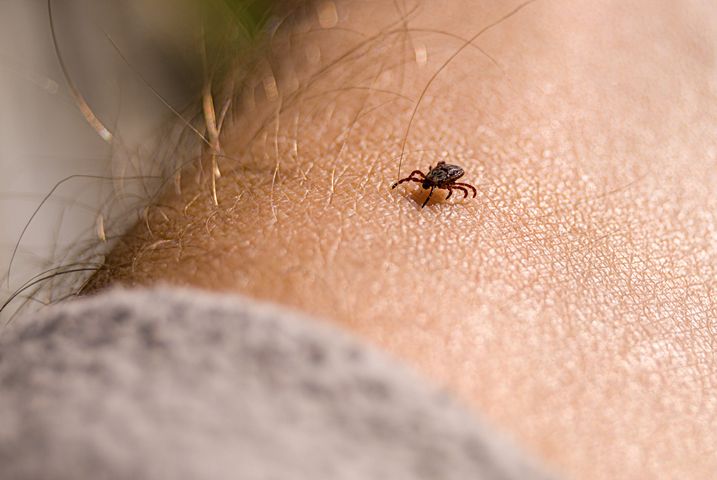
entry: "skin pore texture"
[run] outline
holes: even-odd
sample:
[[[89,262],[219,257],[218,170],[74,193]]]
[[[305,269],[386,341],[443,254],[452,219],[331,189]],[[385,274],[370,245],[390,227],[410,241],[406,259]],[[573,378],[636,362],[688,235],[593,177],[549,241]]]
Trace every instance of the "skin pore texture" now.
[[[181,191],[171,187],[115,249],[94,285],[170,283],[238,293],[294,307],[344,327],[407,362],[433,382],[442,385],[555,470],[573,478],[709,478],[717,469],[717,385],[716,344],[717,205],[716,87],[717,3],[693,1],[535,1],[468,43],[482,29],[520,6],[518,2],[451,1],[414,3],[382,1],[318,3],[315,16],[279,28],[262,71],[244,90],[237,120],[224,128],[215,206],[208,158],[200,167],[181,173]],[[425,209],[419,208],[427,193],[413,182],[390,190],[393,181],[442,160],[462,167],[479,192],[476,200],[437,190]],[[409,124],[400,174],[398,165]]]

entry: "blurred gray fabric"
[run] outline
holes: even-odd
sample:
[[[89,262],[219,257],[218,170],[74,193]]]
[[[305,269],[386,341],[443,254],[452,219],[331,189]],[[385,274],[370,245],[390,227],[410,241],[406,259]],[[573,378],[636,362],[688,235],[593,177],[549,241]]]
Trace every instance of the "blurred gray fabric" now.
[[[239,297],[165,288],[129,291],[118,290],[52,307],[39,316],[17,320],[23,327],[7,332],[0,342],[0,477],[4,480],[35,479],[361,479],[528,479],[549,478],[529,465],[525,458],[444,394],[437,392],[397,363],[337,329],[287,310]]]

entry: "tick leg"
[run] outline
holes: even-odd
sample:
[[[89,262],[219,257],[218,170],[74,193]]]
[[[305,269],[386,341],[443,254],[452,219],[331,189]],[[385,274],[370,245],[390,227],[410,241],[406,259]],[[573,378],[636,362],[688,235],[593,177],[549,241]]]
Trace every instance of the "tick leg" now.
[[[420,177],[425,178],[425,175],[419,170],[414,170],[410,175],[394,183],[391,188],[393,189],[400,184],[405,182],[410,181],[422,182],[422,180],[416,179],[412,177],[416,174],[422,176]]]
[[[415,178],[411,177],[407,177],[403,179],[402,179],[397,182],[394,183],[391,188],[393,189],[395,188],[400,184],[407,182],[414,181],[412,182],[422,183],[422,180],[420,179]]]
[[[453,190],[451,186],[448,186],[444,188],[447,190],[448,190],[448,194],[445,199],[446,200],[447,200],[451,197]]]
[[[422,205],[421,208],[424,208],[430,199],[434,190],[435,187],[431,187],[430,191],[428,196]]]
[[[462,191],[464,194],[464,199],[467,197],[468,193],[468,191],[462,186],[453,184],[451,187],[452,188]]]
[[[454,186],[456,185],[470,188],[473,192],[473,198],[475,198],[477,194],[477,191],[474,186],[471,185],[467,183],[466,183],[457,182],[453,184]]]

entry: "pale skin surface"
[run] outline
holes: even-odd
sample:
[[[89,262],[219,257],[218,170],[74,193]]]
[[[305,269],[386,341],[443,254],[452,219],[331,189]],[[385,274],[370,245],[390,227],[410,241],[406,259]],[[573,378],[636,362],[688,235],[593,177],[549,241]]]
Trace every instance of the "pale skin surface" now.
[[[169,191],[143,224],[138,225],[109,259],[115,281],[142,285],[162,281],[239,293],[295,307],[345,327],[404,360],[437,383],[445,386],[550,466],[572,478],[710,478],[717,469],[716,269],[717,211],[716,81],[717,5],[712,2],[632,1],[537,1],[475,41],[499,63],[497,67],[473,46],[468,46],[440,73],[423,98],[410,130],[401,177],[443,159],[467,170],[463,180],[478,187],[478,198],[463,200],[459,191],[448,201],[440,190],[422,211],[423,191],[413,182],[392,190],[407,124],[420,94],[438,68],[484,26],[510,12],[518,2],[426,2],[403,23],[397,9],[411,10],[401,2],[338,2],[338,25],[321,31],[315,19],[296,31],[290,48],[277,36],[273,66],[279,88],[258,80],[254,108],[224,132],[217,207],[213,206],[210,182],[184,174],[181,195]],[[331,11],[323,11],[323,25],[333,26]],[[331,68],[327,65],[351,51]]]

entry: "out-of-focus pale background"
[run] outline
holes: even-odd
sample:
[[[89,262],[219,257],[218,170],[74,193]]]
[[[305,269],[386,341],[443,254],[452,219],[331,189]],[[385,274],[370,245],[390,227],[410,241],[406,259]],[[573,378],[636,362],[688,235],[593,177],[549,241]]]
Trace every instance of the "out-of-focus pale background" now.
[[[117,231],[135,219],[138,206],[146,195],[145,182],[137,178],[152,172],[150,166],[162,143],[162,127],[176,120],[147,83],[179,111],[189,104],[196,89],[187,66],[182,62],[181,33],[174,25],[168,0],[53,0],[52,5],[57,42],[70,76],[97,117],[115,134],[111,144],[104,141],[82,116],[64,78],[53,44],[49,21],[47,0],[0,0],[0,279],[0,303],[34,276],[63,265],[69,268],[80,258],[86,260],[90,252],[102,243],[98,237],[97,226],[100,216],[108,232]],[[67,290],[47,285],[26,307],[33,310]],[[23,236],[7,277],[8,268],[15,244],[43,198],[51,194],[32,220]],[[4,325],[25,299],[22,294],[0,314],[0,322]]]

